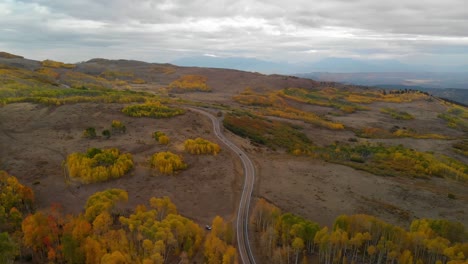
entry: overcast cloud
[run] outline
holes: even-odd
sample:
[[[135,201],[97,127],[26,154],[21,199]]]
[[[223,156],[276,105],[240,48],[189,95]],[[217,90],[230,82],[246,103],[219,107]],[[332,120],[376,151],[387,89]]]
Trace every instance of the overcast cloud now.
[[[325,0],[252,1],[202,0],[191,1],[173,0],[158,1],[144,0],[0,0],[0,49],[35,59],[49,58],[69,62],[81,61],[96,57],[136,59],[153,62],[166,62],[183,57],[200,55],[248,57],[274,61],[301,62],[312,61],[327,57],[338,57],[372,59],[396,59],[404,62],[436,64],[467,64],[468,58],[468,3],[464,0]]]

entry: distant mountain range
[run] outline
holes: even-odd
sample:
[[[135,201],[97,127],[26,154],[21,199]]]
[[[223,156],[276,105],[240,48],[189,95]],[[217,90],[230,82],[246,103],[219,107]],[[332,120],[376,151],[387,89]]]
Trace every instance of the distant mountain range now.
[[[468,65],[447,66],[435,65],[426,65],[408,64],[402,63],[396,60],[362,60],[346,58],[328,58],[312,63],[297,63],[275,62],[268,61],[251,58],[233,57],[196,56],[178,59],[170,62],[180,66],[191,66],[234,69],[272,74],[274,73],[281,74],[290,74],[316,72],[345,73],[380,72],[380,73],[395,72],[459,72],[468,73]]]
[[[468,65],[452,66],[424,65],[415,65],[405,64],[395,60],[361,60],[345,58],[329,58],[313,63],[298,63],[294,64],[273,62],[250,58],[201,56],[180,59],[170,62],[180,66],[191,66],[233,69],[270,74],[286,74],[321,81],[327,81],[366,86],[376,86],[389,89],[416,89],[426,91],[434,95],[468,104]]]
[[[468,89],[468,72],[388,72],[371,72],[349,73],[312,72],[311,73],[301,74],[295,74],[299,77],[310,78],[319,81],[328,81],[369,86],[393,85],[416,86],[430,88],[451,88]]]

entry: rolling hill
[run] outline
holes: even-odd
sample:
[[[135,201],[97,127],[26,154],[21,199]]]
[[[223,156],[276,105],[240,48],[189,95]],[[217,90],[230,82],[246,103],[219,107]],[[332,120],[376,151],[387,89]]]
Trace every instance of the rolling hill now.
[[[463,252],[467,238],[464,226],[468,226],[468,108],[415,89],[374,88],[274,74],[270,75],[227,69],[190,67],[126,60],[93,59],[73,65],[51,60],[38,61],[2,54],[0,60],[0,170],[14,176],[35,194],[34,207],[21,207],[22,216],[16,219],[13,208],[2,216],[1,231],[28,243],[21,252],[35,261],[64,261],[68,258],[87,258],[91,248],[103,247],[101,257],[129,259],[142,262],[149,249],[170,264],[187,259],[202,262],[209,258],[214,246],[222,251],[221,258],[235,260],[234,238],[232,230],[243,185],[243,169],[238,153],[232,151],[214,134],[212,121],[192,108],[211,113],[222,122],[224,135],[253,160],[256,177],[253,193],[251,234],[254,256],[266,264],[275,256],[285,259],[301,253],[305,259],[315,263],[331,240],[309,240],[297,229],[303,225],[315,234],[329,234],[318,227],[343,226],[353,222],[351,215],[372,215],[356,217],[375,227],[366,245],[375,247],[395,237],[409,239],[416,237],[441,244],[454,252],[431,254],[432,247],[421,243],[419,254],[409,247],[391,248],[399,257],[410,254],[433,263],[441,259],[458,261],[456,252]],[[41,220],[39,213],[57,220],[56,238],[51,236],[44,240],[25,240],[20,236],[30,234],[30,227]],[[168,163],[180,157],[186,166],[170,174],[156,170],[152,160],[156,153],[166,153]],[[221,147],[213,154],[191,154],[185,146],[188,139],[203,138],[200,150],[207,149],[214,143]],[[282,232],[284,240],[274,238],[283,249],[264,250],[266,235]],[[355,249],[362,261],[372,259],[364,243],[339,251],[346,255]],[[303,251],[292,251],[301,242],[311,244]],[[378,228],[399,236],[377,236]],[[204,233],[195,226],[211,225],[213,230]],[[445,231],[436,228],[434,223],[445,223]],[[261,211],[272,218],[257,219]],[[163,231],[172,238],[162,242]],[[77,171],[92,180],[82,181]],[[382,256],[391,257],[390,252],[382,250]],[[164,141],[157,140],[161,135],[168,136]],[[144,228],[151,224],[156,232]]]

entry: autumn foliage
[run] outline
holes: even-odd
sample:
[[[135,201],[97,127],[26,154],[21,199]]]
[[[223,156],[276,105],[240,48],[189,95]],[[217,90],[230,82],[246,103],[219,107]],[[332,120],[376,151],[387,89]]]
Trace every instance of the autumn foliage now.
[[[321,263],[400,263],[404,264],[425,263],[440,263],[457,264],[466,263],[468,250],[467,233],[462,223],[443,220],[421,219],[413,221],[408,230],[392,225],[372,216],[366,215],[343,215],[336,218],[332,229],[325,227],[321,228],[318,224],[289,213],[282,214],[278,208],[260,198],[253,211],[252,222],[258,234],[256,239],[259,241],[262,254],[268,257],[271,263],[286,263],[303,259],[302,264],[312,255],[316,255]]]
[[[152,137],[160,144],[166,145],[168,144],[170,140],[169,138],[165,133],[160,131],[157,131],[153,133]]]
[[[232,226],[228,223],[226,223],[222,217],[216,216],[213,220],[210,233],[207,236],[205,240],[204,249],[205,263],[210,264],[238,264],[238,257],[236,249],[233,245],[234,240],[234,236]]]
[[[126,131],[126,126],[119,120],[113,120],[111,124],[112,132],[115,133],[125,133]]]
[[[212,90],[210,89],[206,83],[207,82],[207,78],[203,76],[195,75],[185,75],[169,84],[169,88],[176,91],[180,92],[189,91],[200,91],[207,92]]]
[[[162,173],[165,174],[172,174],[177,171],[185,169],[188,165],[184,163],[182,156],[175,154],[171,152],[167,151],[168,152],[163,152],[155,153],[150,159],[150,163],[151,167],[156,168]]]
[[[159,102],[151,102],[149,103],[141,104],[126,106],[128,107],[123,108],[122,112],[130,116],[135,117],[143,117],[164,118],[172,117],[174,116],[184,114],[185,112],[183,109],[170,107],[162,104]]]
[[[36,263],[163,263],[167,263],[169,259],[183,259],[187,261],[193,258],[202,245],[203,235],[202,229],[193,221],[178,214],[176,207],[168,197],[157,198],[153,196],[149,201],[149,206],[139,205],[131,212],[126,213],[118,208],[128,200],[128,193],[120,189],[108,189],[90,196],[86,204],[84,214],[64,216],[56,206],[46,211],[37,212],[25,218],[22,224],[23,240],[22,246],[30,249],[32,253],[31,258]],[[2,235],[0,233],[0,242],[3,242]]]
[[[51,60],[45,60],[41,62],[41,63],[43,67],[56,68],[61,68],[72,69],[76,67],[76,65],[72,64],[65,63]]]
[[[11,210],[18,210],[24,213],[31,211],[33,209],[34,197],[33,191],[28,187],[23,185],[18,181],[16,177],[10,175],[6,172],[0,170],[0,223],[1,223],[8,219],[8,215]],[[6,219],[4,218],[6,215]]]
[[[234,113],[226,115],[223,121],[224,127],[239,136],[248,138],[255,143],[267,146],[274,149],[278,147],[285,149],[290,152],[308,153],[311,142],[304,133],[301,132],[299,127],[297,127],[285,122],[273,121],[257,116],[246,113]]]
[[[194,139],[189,139],[184,142],[184,146],[185,150],[191,154],[208,154],[217,155],[220,151],[221,149],[219,145],[202,138],[198,138]]]
[[[68,172],[71,177],[76,178],[86,183],[100,182],[121,177],[130,171],[133,167],[132,155],[129,153],[121,153],[117,148],[105,149],[90,148],[86,153],[73,153],[68,156],[66,162]]]
[[[256,112],[256,114],[264,116],[273,116],[295,120],[299,120],[319,126],[329,129],[336,130],[344,130],[344,125],[340,123],[331,121],[324,117],[309,111],[303,111],[291,106],[286,99],[292,99],[299,102],[310,103],[310,101],[302,98],[314,92],[303,89],[291,88],[282,90],[278,92],[271,92],[262,94],[254,92],[250,88],[246,88],[241,94],[233,97],[234,100],[244,105],[261,106]],[[333,106],[328,99],[324,98],[323,105],[328,106]],[[344,105],[341,110],[347,109],[348,105]]]
[[[338,143],[322,148],[316,148],[314,154],[332,162],[341,163],[358,169],[365,170],[377,175],[410,177],[425,178],[433,177],[450,178],[460,181],[468,181],[468,166],[464,163],[460,161],[444,155],[427,152],[421,152],[403,147],[402,145],[394,146],[386,146],[382,144],[361,144],[353,146],[348,144]]]

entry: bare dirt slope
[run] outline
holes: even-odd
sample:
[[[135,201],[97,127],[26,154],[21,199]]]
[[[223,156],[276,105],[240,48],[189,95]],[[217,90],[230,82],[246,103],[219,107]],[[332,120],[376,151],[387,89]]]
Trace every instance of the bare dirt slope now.
[[[443,218],[459,221],[467,225],[468,221],[467,213],[468,207],[466,194],[467,186],[454,182],[437,179],[427,180],[422,180],[402,178],[393,178],[377,176],[341,165],[328,163],[308,158],[298,158],[292,159],[283,155],[271,155],[256,156],[259,169],[259,177],[257,183],[257,195],[273,202],[285,211],[289,211],[316,221],[321,224],[326,225],[332,224],[335,218],[342,214],[350,214],[363,213],[378,216],[392,223],[407,226],[413,219],[422,218]],[[464,199],[454,200],[447,198],[447,193],[452,193]]]

